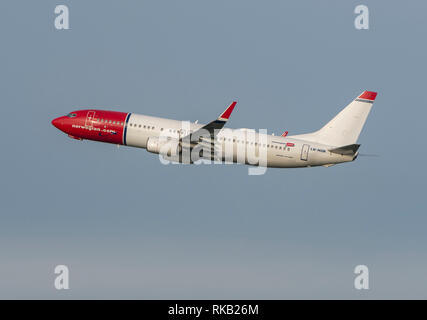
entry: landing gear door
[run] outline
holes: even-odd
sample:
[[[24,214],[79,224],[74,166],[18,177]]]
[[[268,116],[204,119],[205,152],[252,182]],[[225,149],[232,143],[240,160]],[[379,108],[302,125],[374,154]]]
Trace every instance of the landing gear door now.
[[[308,144],[304,144],[302,148],[301,155],[301,160],[306,161],[308,160],[308,155],[310,146]]]

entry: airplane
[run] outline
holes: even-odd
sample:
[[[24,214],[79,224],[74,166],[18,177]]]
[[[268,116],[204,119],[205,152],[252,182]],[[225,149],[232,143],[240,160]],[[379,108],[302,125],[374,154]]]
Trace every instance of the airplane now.
[[[206,124],[162,118],[132,113],[91,109],[73,111],[66,115],[53,119],[51,124],[72,138],[79,140],[89,140],[133,147],[144,148],[149,152],[157,154],[163,158],[169,158],[172,162],[191,163],[205,159],[267,167],[282,168],[290,168],[320,166],[329,167],[336,164],[354,161],[359,154],[358,150],[360,146],[357,140],[378,93],[370,91],[364,91],[331,120],[319,130],[310,133],[294,135],[288,135],[287,131],[280,136],[270,135],[246,128],[236,129],[223,128],[237,104],[234,100],[217,119]],[[184,159],[184,154],[190,154],[189,160]]]

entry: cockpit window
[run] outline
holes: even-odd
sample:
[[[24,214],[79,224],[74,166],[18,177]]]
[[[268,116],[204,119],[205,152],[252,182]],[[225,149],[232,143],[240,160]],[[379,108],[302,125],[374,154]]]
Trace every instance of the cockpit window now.
[[[70,113],[66,115],[67,117],[71,118],[76,117],[76,114],[74,113]]]

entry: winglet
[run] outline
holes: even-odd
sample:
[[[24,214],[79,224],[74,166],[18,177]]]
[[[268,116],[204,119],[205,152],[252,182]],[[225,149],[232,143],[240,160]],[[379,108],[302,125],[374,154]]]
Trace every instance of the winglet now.
[[[286,132],[282,133],[282,137],[286,137],[288,135],[288,131],[284,131]]]
[[[232,102],[226,110],[219,116],[218,120],[227,121],[229,118],[237,102],[235,101],[233,102]]]

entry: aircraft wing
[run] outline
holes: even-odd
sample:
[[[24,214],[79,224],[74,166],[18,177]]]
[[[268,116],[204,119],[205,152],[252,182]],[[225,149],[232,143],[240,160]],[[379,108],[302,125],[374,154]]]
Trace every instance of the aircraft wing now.
[[[198,144],[202,144],[205,143],[209,144],[213,144],[215,140],[215,136],[224,126],[228,120],[237,102],[233,101],[227,108],[216,120],[212,121],[199,129],[186,136],[181,139],[181,141],[191,141],[191,146],[193,147]],[[207,141],[206,136],[207,131],[210,135],[210,141]],[[196,137],[200,136],[200,138],[193,142],[192,136]]]

